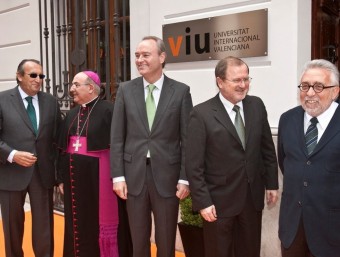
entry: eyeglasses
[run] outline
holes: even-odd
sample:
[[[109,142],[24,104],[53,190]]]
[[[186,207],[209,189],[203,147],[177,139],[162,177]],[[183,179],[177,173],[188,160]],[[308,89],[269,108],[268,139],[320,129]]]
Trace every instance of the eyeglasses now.
[[[335,86],[326,86],[323,84],[319,82],[317,82],[312,85],[310,85],[310,84],[306,82],[302,82],[298,87],[302,92],[308,92],[310,88],[314,88],[313,89],[316,93],[320,93],[325,89],[331,88],[333,87],[337,87]]]
[[[31,77],[29,78],[37,78],[39,75],[39,79],[44,79],[45,77],[46,76],[42,74],[32,73],[29,74],[25,73]]]
[[[85,85],[89,85],[89,83],[85,83],[81,84],[77,82],[72,82],[74,83],[71,83],[70,87],[75,86],[76,88],[80,88],[78,87]]]
[[[240,78],[231,80],[227,79],[224,80],[226,80],[236,84],[241,84],[243,81],[245,84],[249,84],[250,83],[252,79],[251,77],[246,77],[248,78]]]

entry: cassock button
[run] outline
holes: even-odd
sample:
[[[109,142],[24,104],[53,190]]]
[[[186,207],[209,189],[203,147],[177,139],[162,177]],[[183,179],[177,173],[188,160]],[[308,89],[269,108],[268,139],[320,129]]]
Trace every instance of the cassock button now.
[[[308,182],[306,181],[303,182],[304,187],[307,187],[308,186]]]
[[[307,165],[311,165],[311,161],[308,160],[307,163]]]
[[[302,206],[302,202],[300,201],[298,201],[299,206]]]

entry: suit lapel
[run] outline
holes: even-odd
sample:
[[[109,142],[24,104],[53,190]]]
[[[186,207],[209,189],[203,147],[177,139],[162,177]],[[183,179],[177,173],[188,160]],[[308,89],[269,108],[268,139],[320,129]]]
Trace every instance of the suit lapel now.
[[[320,151],[334,136],[340,132],[340,110],[339,106],[338,106],[331,120],[323,134],[316,146],[314,150],[311,155],[311,156],[318,153],[318,151]]]
[[[300,109],[297,112],[292,121],[292,126],[296,127],[297,143],[299,145],[301,145],[301,149],[304,149],[304,153],[307,157],[308,155],[305,139],[304,122],[304,111],[302,107],[300,105]]]
[[[11,95],[11,101],[14,108],[19,114],[24,122],[30,129],[34,134],[34,129],[32,124],[29,118],[26,110],[22,99],[18,89],[18,87],[14,88]]]
[[[157,107],[155,116],[152,128],[153,131],[164,115],[163,115],[167,108],[172,97],[174,93],[174,88],[170,80],[165,76],[164,75],[164,80],[160,97]]]
[[[148,132],[150,131],[148,123],[147,115],[146,111],[145,96],[144,87],[142,77],[139,77],[141,78],[137,80],[133,86],[133,94],[138,112],[142,122],[145,128]]]
[[[48,116],[50,114],[47,110],[48,105],[46,97],[45,97],[39,92],[38,93],[39,112],[39,119],[38,132],[37,130],[38,136],[40,131],[41,126],[43,123],[42,121],[46,120]],[[45,111],[42,111],[43,110]]]
[[[254,115],[254,111],[251,107],[251,100],[247,95],[243,100],[242,102],[243,106],[244,116],[245,134],[245,144],[247,147],[247,142],[249,138],[250,134],[250,131],[252,131],[252,127],[255,123],[253,120],[255,116]]]
[[[219,98],[219,94],[217,94],[213,100],[212,105],[212,109],[214,113],[215,118],[221,123],[236,140],[242,145],[242,144],[238,135],[236,131],[235,127],[230,118],[223,104]]]

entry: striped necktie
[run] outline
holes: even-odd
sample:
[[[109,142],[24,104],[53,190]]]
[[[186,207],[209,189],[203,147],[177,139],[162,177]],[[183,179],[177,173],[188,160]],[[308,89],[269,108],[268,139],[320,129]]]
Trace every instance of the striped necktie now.
[[[317,125],[318,121],[316,117],[313,117],[310,121],[311,123],[307,129],[305,136],[305,140],[308,154],[309,155],[312,153],[317,143],[318,136],[318,132]]]

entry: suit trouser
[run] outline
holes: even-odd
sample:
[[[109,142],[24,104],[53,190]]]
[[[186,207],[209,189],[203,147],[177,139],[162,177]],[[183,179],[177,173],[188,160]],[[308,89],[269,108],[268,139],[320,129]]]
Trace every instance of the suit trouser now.
[[[133,257],[147,257],[151,256],[150,243],[152,221],[151,212],[153,213],[155,225],[155,238],[157,249],[157,257],[175,257],[175,244],[177,224],[179,203],[179,199],[175,196],[167,198],[160,196],[156,189],[152,174],[151,165],[147,165],[147,178],[141,194],[137,196],[128,195],[127,204],[127,209],[131,233],[133,248]]]
[[[38,171],[35,169],[33,173],[31,181],[26,189],[22,191],[10,191],[0,190],[0,200],[4,234],[5,242],[5,247],[6,257],[23,257],[24,255],[22,247],[24,230],[24,224],[25,218],[24,207],[26,195],[28,192],[30,199],[32,217],[32,241],[35,257],[52,257],[54,249],[53,226],[53,189],[47,189],[43,187]]]
[[[249,187],[248,186],[247,198],[243,210],[236,216],[225,218],[219,218],[217,212],[217,220],[214,222],[208,222],[204,221],[203,227],[204,235],[205,257],[260,257],[261,237],[262,215],[262,211],[258,211],[255,209]]]

